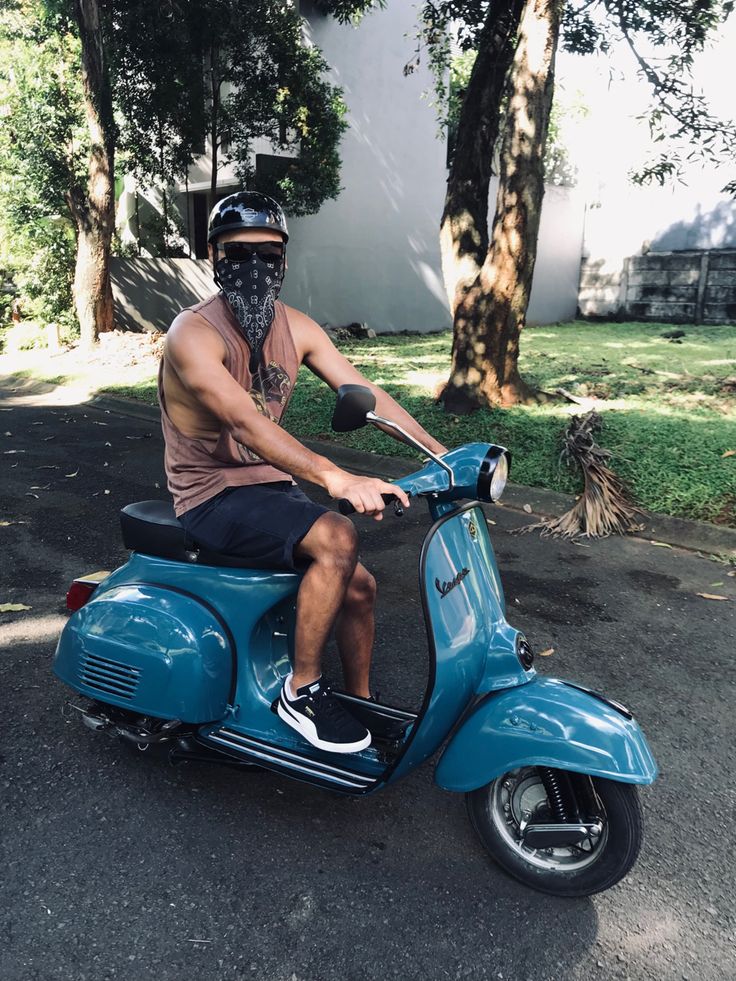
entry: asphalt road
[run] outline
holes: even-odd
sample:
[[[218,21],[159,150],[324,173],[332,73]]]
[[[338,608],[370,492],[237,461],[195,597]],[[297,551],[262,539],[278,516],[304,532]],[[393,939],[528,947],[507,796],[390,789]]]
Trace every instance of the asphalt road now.
[[[367,799],[344,799],[271,774],[248,775],[190,763],[174,769],[83,728],[67,704],[71,694],[50,673],[50,661],[64,619],[63,596],[73,576],[124,562],[116,514],[129,501],[165,496],[159,431],[151,423],[7,390],[0,405],[2,580],[0,602],[25,602],[28,612],[0,614],[0,815],[3,853],[0,877],[0,978],[4,981],[181,981],[384,981],[623,979],[668,981],[736,979],[736,860],[734,856],[734,619],[736,584],[722,565],[683,550],[657,547],[638,539],[614,539],[583,546],[508,535],[530,517],[508,508],[488,509],[512,622],[525,630],[537,650],[554,647],[554,655],[537,661],[540,670],[602,689],[635,710],[662,768],[658,783],[642,792],[647,837],[637,866],[621,885],[593,899],[561,901],[535,893],[512,881],[487,858],[467,821],[463,799],[434,787],[431,762],[397,786]],[[416,586],[416,562],[428,515],[417,505],[402,520],[389,516],[381,525],[362,519],[363,559],[380,581],[376,682],[390,700],[417,703],[424,685],[426,648]],[[697,591],[729,595],[728,603],[701,599]]]

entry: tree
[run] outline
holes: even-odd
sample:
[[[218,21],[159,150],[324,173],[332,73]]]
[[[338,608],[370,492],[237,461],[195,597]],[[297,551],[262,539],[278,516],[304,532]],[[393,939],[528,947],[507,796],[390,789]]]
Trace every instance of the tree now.
[[[169,0],[154,4],[137,0],[115,0],[114,15],[109,18],[111,68],[119,126],[118,157],[123,171],[134,175],[138,182],[159,187],[162,203],[162,215],[155,214],[147,224],[155,229],[154,240],[159,241],[164,255],[170,255],[170,236],[176,225],[169,204],[169,189],[177,180],[183,180],[193,159],[203,148],[207,119],[204,95],[204,74],[198,33],[188,19],[191,5]]]
[[[534,393],[521,378],[518,369],[519,336],[529,301],[544,187],[544,153],[554,85],[554,61],[559,32],[561,8],[560,0],[529,0],[518,23],[515,55],[508,70],[506,122],[502,141],[496,212],[489,246],[470,268],[469,274],[454,277],[454,331],[451,374],[442,396],[447,411],[461,413],[478,404],[511,404],[532,399]],[[458,185],[458,173],[451,174],[442,227],[451,230],[458,219],[457,202],[449,187]],[[458,240],[453,235],[453,244],[442,253],[451,278],[452,266],[446,258]],[[480,221],[486,226],[485,210]],[[487,210],[487,193],[482,200]]]
[[[67,188],[84,185],[87,154],[87,131],[82,109],[81,81],[78,74],[79,50],[78,39],[48,23],[38,2],[31,0],[0,5],[0,112],[3,120],[0,137],[0,264],[9,271],[30,305],[25,312],[40,319],[65,322],[70,328],[76,232],[64,195]]]
[[[460,46],[478,49],[462,109],[440,233],[444,276],[454,320],[452,367],[441,397],[447,410],[461,414],[483,405],[507,405],[544,398],[521,379],[518,369],[519,339],[529,302],[543,192],[544,151],[554,87],[554,63],[561,27],[566,47],[582,53],[608,50],[615,41],[625,41],[635,55],[641,76],[652,86],[653,102],[649,116],[654,139],[690,137],[703,153],[716,157],[729,152],[733,129],[714,119],[690,85],[689,75],[695,53],[701,50],[712,29],[730,12],[731,4],[708,0],[686,6],[674,0],[651,0],[637,5],[624,0],[525,0],[523,7],[508,0],[440,0],[424,4],[422,34],[431,51],[443,52],[442,37],[452,19],[460,21]],[[503,137],[496,209],[489,241],[486,217],[490,166],[469,165],[467,155],[479,147],[474,128],[502,116],[503,96],[482,55],[492,38],[510,36],[516,55],[499,63],[507,75],[505,98],[508,106]],[[677,171],[677,161],[663,154],[638,179],[663,181]],[[638,46],[643,38],[657,55],[657,61],[643,57]]]
[[[109,270],[111,244],[115,228],[115,154],[117,129],[114,118],[111,83],[99,0],[73,0],[67,14],[76,26],[80,43],[82,92],[89,134],[89,151],[87,180],[84,189],[75,184],[67,190],[67,202],[75,223],[77,232],[77,250],[74,283],[74,298],[83,346],[92,346],[99,334],[113,329],[114,306]]]
[[[346,109],[340,91],[322,78],[329,67],[317,48],[303,44],[301,19],[291,4],[278,0],[209,0],[191,2],[191,32],[200,47],[196,53],[206,72],[206,112],[211,154],[211,196],[215,198],[219,171],[226,163],[233,163],[240,182],[253,186],[256,180],[252,149],[255,140],[264,138],[283,155],[272,170],[258,175],[259,190],[276,195],[292,215],[314,213],[327,198],[335,198],[339,192],[339,140],[346,126],[344,119]]]
[[[213,149],[213,189],[216,185],[218,155],[225,137],[229,143],[228,155],[244,180],[253,179],[252,142],[263,136],[275,147],[300,151],[288,161],[288,170],[264,180],[295,214],[310,213],[339,192],[339,142],[345,109],[338,89],[321,79],[327,66],[318,51],[302,45],[301,21],[288,0],[166,0],[159,5],[137,0],[3,0],[0,8],[11,16],[3,20],[0,42],[11,54],[18,46],[26,75],[32,76],[33,47],[42,42],[50,51],[65,38],[68,54],[77,60],[78,81],[76,86],[54,69],[45,84],[16,84],[1,149],[9,163],[21,162],[38,198],[54,197],[54,207],[73,223],[77,249],[73,294],[83,342],[88,345],[114,324],[109,262],[114,226],[116,156],[141,177],[154,178],[163,188],[184,174],[198,152],[206,125],[210,127]],[[53,115],[53,126],[31,139],[32,156],[42,158],[43,167],[27,160],[25,133],[33,113]],[[3,89],[13,89],[12,68],[0,76]],[[210,99],[204,97],[202,71],[210,78]]]

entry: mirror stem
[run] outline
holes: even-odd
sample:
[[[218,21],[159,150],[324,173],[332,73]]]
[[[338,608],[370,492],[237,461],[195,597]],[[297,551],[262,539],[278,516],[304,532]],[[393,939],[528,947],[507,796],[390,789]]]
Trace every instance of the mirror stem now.
[[[367,411],[365,417],[367,421],[385,426],[400,434],[407,443],[419,451],[425,454],[434,462],[448,473],[449,489],[454,489],[454,475],[451,467],[425,446],[406,432],[402,427],[391,421],[377,415],[372,411]]]

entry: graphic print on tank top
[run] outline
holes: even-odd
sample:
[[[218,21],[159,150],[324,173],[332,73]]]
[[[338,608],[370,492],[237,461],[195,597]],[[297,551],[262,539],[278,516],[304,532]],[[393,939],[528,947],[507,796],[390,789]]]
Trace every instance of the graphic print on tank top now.
[[[285,369],[276,361],[270,360],[267,365],[261,364],[252,379],[252,384],[249,394],[253,400],[259,412],[278,425],[280,420],[269,410],[269,403],[275,403],[283,408],[288,400],[291,387],[289,376]],[[263,462],[261,457],[244,445],[237,443],[237,448],[241,457],[244,462]]]

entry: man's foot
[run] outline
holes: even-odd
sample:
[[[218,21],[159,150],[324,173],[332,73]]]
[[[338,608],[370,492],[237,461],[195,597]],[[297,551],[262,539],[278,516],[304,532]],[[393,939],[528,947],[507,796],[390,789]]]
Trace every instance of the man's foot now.
[[[372,694],[369,699],[351,700],[348,703],[350,713],[358,722],[366,726],[373,738],[394,742],[402,740],[411,723],[410,719],[398,719],[389,713],[382,713],[380,700],[378,696]]]
[[[291,674],[284,683],[279,699],[277,711],[281,719],[302,735],[311,745],[323,750],[336,753],[355,753],[367,748],[371,742],[371,733],[346,711],[321,678],[309,685],[304,686],[289,694]]]

